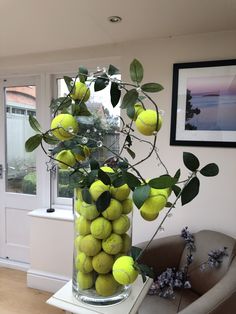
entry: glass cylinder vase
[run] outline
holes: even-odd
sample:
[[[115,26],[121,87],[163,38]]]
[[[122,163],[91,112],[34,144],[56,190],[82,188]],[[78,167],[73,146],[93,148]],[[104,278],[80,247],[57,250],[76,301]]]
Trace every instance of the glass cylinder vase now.
[[[121,285],[116,282],[112,274],[112,267],[116,259],[121,256],[130,254],[132,239],[132,216],[133,202],[128,196],[129,193],[122,193],[121,188],[112,188],[112,196],[109,206],[103,211],[98,211],[95,200],[92,204],[85,203],[82,198],[81,189],[77,188],[74,193],[74,246],[73,269],[73,295],[79,300],[89,304],[98,305],[108,305],[120,302],[128,297],[131,289],[131,285]]]

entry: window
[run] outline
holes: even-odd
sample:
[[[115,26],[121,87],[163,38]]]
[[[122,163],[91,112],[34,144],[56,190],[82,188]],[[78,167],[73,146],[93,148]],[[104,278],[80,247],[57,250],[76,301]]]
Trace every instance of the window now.
[[[98,92],[94,92],[93,82],[90,87],[90,92],[91,92],[89,100],[86,102],[87,106],[93,117],[91,125],[89,129],[91,137],[92,132],[97,134],[101,133],[105,131],[105,135],[103,138],[103,143],[117,153],[119,153],[119,133],[115,131],[119,128],[120,120],[119,118],[120,112],[119,106],[113,108],[110,101],[110,97],[109,88],[102,90]],[[73,196],[73,188],[70,188],[69,183],[68,185],[70,172],[71,171],[58,169],[57,174],[58,172],[57,189],[57,197],[62,197],[67,198]],[[56,78],[56,98],[65,96],[68,93],[68,89],[63,79],[61,78]],[[95,152],[94,157],[101,163],[105,161],[111,154],[105,149],[103,149],[98,152]],[[120,79],[120,75],[117,75],[117,78]],[[89,79],[87,82],[89,83]]]

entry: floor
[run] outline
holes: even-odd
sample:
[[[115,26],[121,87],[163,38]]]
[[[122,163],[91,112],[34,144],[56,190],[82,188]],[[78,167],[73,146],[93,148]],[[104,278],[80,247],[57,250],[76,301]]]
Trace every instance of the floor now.
[[[65,314],[64,311],[51,306],[45,303],[47,299],[51,296],[51,293],[44,292],[39,290],[28,288],[26,285],[26,273],[21,271],[0,267],[0,313],[3,314]]]

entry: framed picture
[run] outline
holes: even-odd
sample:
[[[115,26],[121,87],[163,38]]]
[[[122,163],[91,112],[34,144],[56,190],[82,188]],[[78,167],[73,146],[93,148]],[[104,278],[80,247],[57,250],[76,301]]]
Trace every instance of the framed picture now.
[[[226,147],[236,147],[236,59],[232,60],[208,61],[203,62],[185,63],[174,64],[173,69],[172,113],[171,116],[171,130],[170,145]]]

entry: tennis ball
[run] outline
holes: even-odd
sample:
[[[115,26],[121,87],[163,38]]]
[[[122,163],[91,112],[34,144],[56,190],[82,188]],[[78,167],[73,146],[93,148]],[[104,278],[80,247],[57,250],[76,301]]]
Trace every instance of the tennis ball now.
[[[76,260],[76,265],[75,265],[77,270],[82,272],[83,273],[90,273],[92,270],[93,272],[92,257],[87,256],[84,252],[81,252],[77,255]]]
[[[101,241],[95,238],[90,234],[88,235],[87,235],[82,239],[81,239],[80,243],[80,247],[81,251],[85,253],[88,256],[93,256],[97,255],[100,251],[102,246],[101,243]]]
[[[76,188],[75,191],[75,195],[76,199],[78,199],[82,201],[83,200],[82,193],[82,189],[80,188]]]
[[[84,236],[90,233],[90,228],[91,222],[87,220],[87,219],[82,216],[81,216],[77,218],[75,224],[75,229],[78,234]]]
[[[159,215],[159,212],[152,212],[147,208],[143,209],[140,209],[140,213],[143,219],[147,221],[152,221],[156,219]]]
[[[101,170],[108,173],[114,173],[114,171],[111,167],[105,166],[100,167]]]
[[[75,157],[77,161],[84,161],[90,154],[91,153],[90,148],[89,148],[86,146],[80,145],[81,147],[81,149],[83,153],[79,154],[80,153],[76,154],[75,153]]]
[[[150,190],[149,197],[154,197],[159,195],[163,195],[162,196],[167,199],[169,195],[169,190],[168,188],[164,189],[159,189],[151,188]]]
[[[74,243],[76,250],[77,251],[81,250],[80,249],[80,245],[81,241],[84,236],[79,235],[79,236],[76,237]]]
[[[133,119],[135,122],[137,118],[140,113],[144,111],[144,109],[142,105],[143,104],[137,103],[134,105],[135,113]]]
[[[103,192],[111,190],[109,186],[104,184],[101,180],[96,180],[98,181],[93,182],[89,189],[89,191],[93,200],[96,201]]]
[[[113,233],[110,236],[102,241],[102,247],[104,251],[108,254],[116,255],[117,254],[121,251],[123,243],[122,240],[121,236],[117,234]]]
[[[122,213],[125,214],[130,214],[128,213],[132,212],[133,208],[133,203],[132,199],[125,199],[125,200],[121,202],[122,206]]]
[[[80,199],[76,199],[75,202],[74,208],[75,206],[75,210],[79,215],[80,213],[80,212],[82,201]]]
[[[112,226],[110,222],[106,219],[102,217],[100,217],[92,221],[90,229],[93,236],[98,239],[104,239],[108,237],[111,234],[112,230]]]
[[[120,201],[122,201],[126,199],[129,195],[130,191],[130,189],[127,184],[125,184],[119,187],[113,187],[112,185],[111,189],[111,193],[114,198]]]
[[[58,164],[59,168],[63,169],[67,169],[74,166],[76,162],[76,160],[73,154],[70,150],[62,150],[55,157]]]
[[[130,222],[129,218],[125,215],[121,215],[119,218],[113,221],[112,220],[112,224],[113,232],[120,235],[125,233],[130,227]]]
[[[77,275],[77,281],[79,288],[79,289],[83,290],[91,288],[94,284],[94,273],[92,272],[88,273],[84,273],[80,271],[79,271]]]
[[[80,209],[80,213],[82,216],[88,220],[92,220],[98,217],[99,216],[99,212],[98,212],[95,204],[89,204],[83,201],[81,204]]]
[[[162,118],[160,114],[159,113],[158,126],[157,125],[157,113],[155,110],[147,109],[149,110],[145,110],[139,114],[135,123],[136,123],[136,126],[139,132],[144,135],[149,136],[153,135],[153,132],[156,131],[158,132],[160,129],[162,125]]]
[[[110,220],[114,220],[120,217],[122,213],[122,204],[118,201],[117,200],[112,198],[109,205],[106,209],[106,210],[102,212],[102,214],[105,218]]]
[[[97,277],[95,284],[96,291],[98,295],[106,297],[107,296],[113,295],[117,290],[119,286],[117,282],[112,275],[113,274],[102,274]]]
[[[89,99],[90,95],[90,89],[84,83],[80,82],[76,82],[74,88],[74,93],[70,95],[73,100],[83,100],[85,102]]]
[[[134,268],[134,261],[132,257],[128,256],[123,256],[119,258],[118,258],[113,265],[112,272],[112,273],[114,277],[117,282],[123,285],[127,285],[133,283],[136,279],[138,275],[138,271]]]
[[[122,234],[121,237],[123,242],[121,243],[123,243],[122,246],[121,253],[126,253],[126,254],[130,251],[132,242],[131,237],[126,233],[124,234]]]
[[[77,121],[74,116],[73,116],[70,114],[59,114],[52,120],[51,125],[51,130],[54,136],[61,141],[68,140],[74,137],[74,133],[75,135],[78,131],[78,125]]]
[[[95,271],[100,274],[105,274],[111,271],[113,266],[114,260],[112,256],[108,254],[103,251],[101,251],[101,252],[92,258],[92,265]]]

